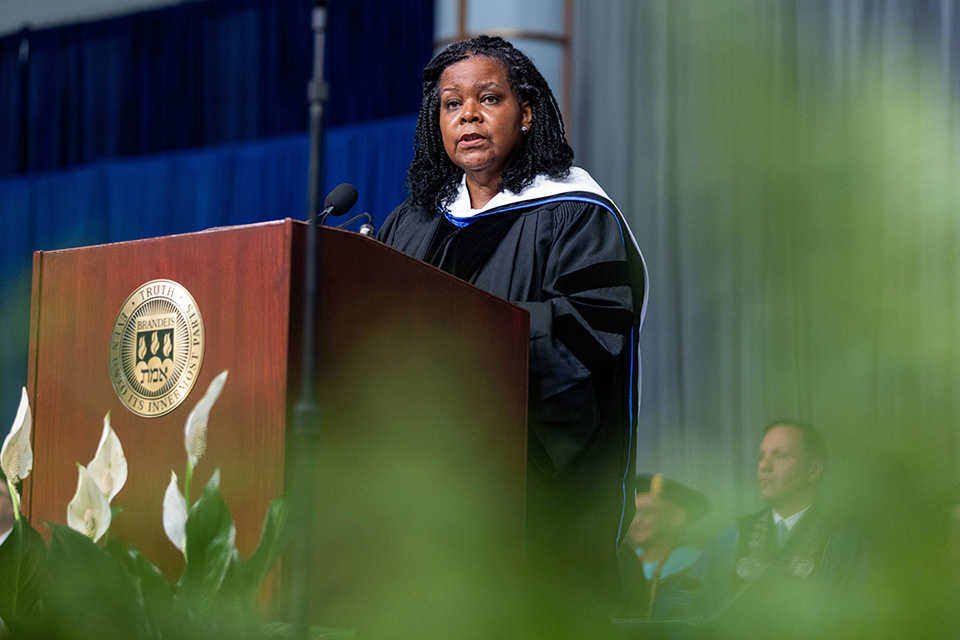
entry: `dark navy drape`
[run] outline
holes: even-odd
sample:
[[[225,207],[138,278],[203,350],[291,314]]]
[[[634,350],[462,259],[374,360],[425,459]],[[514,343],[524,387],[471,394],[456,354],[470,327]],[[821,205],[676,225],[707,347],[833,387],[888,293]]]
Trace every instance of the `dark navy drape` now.
[[[136,155],[283,135],[308,129],[305,88],[312,72],[313,33],[310,27],[311,2],[304,0],[208,0],[99,22],[17,34],[0,40],[0,175],[54,169],[111,157]],[[419,73],[431,54],[432,3],[422,0],[400,3],[383,0],[332,1],[328,17],[326,71],[331,95],[324,114],[330,127],[415,112],[419,107]]]

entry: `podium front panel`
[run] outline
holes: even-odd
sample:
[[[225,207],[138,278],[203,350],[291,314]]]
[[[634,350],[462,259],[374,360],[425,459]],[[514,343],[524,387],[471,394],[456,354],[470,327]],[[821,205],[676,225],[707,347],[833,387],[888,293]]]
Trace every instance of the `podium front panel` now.
[[[526,312],[432,267],[360,234],[324,228],[320,234],[318,391],[322,420],[314,457],[317,493],[315,557],[311,569],[316,622],[332,626],[372,626],[393,610],[393,622],[432,603],[439,608],[474,598],[480,585],[503,584],[521,562],[525,490],[528,317]],[[210,415],[207,451],[196,469],[191,498],[195,500],[215,468],[221,470],[221,488],[237,524],[237,545],[244,558],[255,548],[268,502],[284,492],[293,442],[287,425],[299,393],[306,225],[287,220],[182,235],[35,254],[28,387],[34,414],[34,469],[24,488],[24,512],[43,533],[42,522],[63,523],[77,483],[76,465],[92,460],[108,410],[129,462],[129,481],[113,502],[125,508],[111,527],[111,535],[138,549],[175,580],[183,559],[162,532],[162,497],[173,470],[182,478],[186,463],[183,430],[187,416],[218,372],[230,370],[224,390]],[[144,418],[126,409],[112,387],[108,364],[111,333],[120,307],[134,290],[155,278],[176,281],[192,294],[203,318],[206,347],[196,385],[181,405],[162,417]]]

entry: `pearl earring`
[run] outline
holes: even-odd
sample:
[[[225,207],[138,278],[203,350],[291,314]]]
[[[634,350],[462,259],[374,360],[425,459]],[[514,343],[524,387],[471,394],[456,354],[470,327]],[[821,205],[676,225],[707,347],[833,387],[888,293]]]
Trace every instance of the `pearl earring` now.
[[[521,127],[522,132],[525,133],[526,133],[528,129],[525,125]]]

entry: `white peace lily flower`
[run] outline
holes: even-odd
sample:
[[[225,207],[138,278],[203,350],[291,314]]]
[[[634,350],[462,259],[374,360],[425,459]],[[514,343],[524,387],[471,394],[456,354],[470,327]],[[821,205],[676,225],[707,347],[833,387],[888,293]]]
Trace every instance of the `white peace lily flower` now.
[[[33,455],[30,440],[32,417],[26,387],[22,391],[21,401],[13,424],[10,431],[7,435],[0,450],[0,466],[9,483],[15,485],[28,476],[32,469]]]
[[[171,470],[171,479],[165,492],[163,502],[163,528],[168,538],[181,552],[185,554],[186,542],[186,536],[185,527],[188,514],[186,501],[179,489],[177,475]]]
[[[190,465],[195,466],[197,462],[205,453],[207,436],[207,426],[210,410],[222,391],[228,373],[225,369],[211,383],[207,391],[188,416],[185,426],[185,445]]]
[[[83,465],[78,465],[79,478],[76,494],[69,504],[67,511],[67,523],[70,528],[85,535],[96,543],[105,534],[111,524],[111,510],[108,500],[88,470]]]
[[[124,485],[127,479],[128,467],[120,441],[110,425],[110,415],[108,411],[104,419],[103,433],[94,458],[90,463],[87,468],[91,475],[107,498],[110,503]]]

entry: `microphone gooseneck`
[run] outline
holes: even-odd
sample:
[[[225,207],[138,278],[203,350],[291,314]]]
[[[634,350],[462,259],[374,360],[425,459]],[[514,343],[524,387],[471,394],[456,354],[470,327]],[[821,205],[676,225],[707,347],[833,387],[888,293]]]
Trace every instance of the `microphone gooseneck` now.
[[[372,226],[372,216],[368,212],[364,212],[353,217],[346,221],[339,224],[336,228],[341,229],[345,228],[357,221],[365,218],[366,222],[361,226]]]

